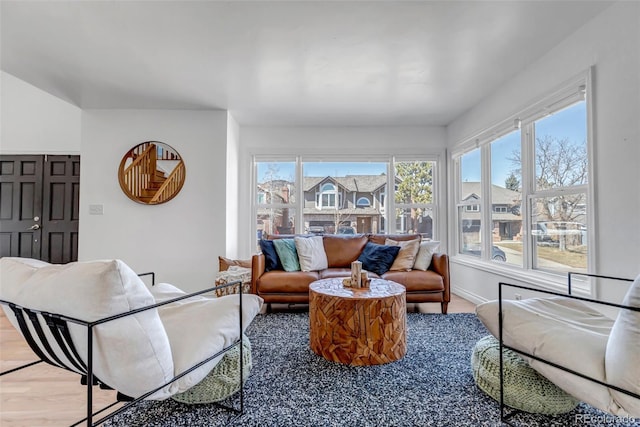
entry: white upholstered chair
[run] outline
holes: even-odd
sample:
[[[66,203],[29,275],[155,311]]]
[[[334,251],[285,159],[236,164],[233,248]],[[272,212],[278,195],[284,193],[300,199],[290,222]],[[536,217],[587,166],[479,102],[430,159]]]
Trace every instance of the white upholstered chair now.
[[[500,299],[477,305],[476,312],[479,318],[491,333],[500,340],[502,347],[518,351],[534,369],[575,398],[616,416],[640,418],[640,275],[633,282],[621,304],[617,304],[535,289],[500,282]],[[518,301],[502,299],[502,290],[505,286],[527,289],[552,295],[547,297],[526,299]],[[601,304],[619,308],[616,319],[609,318],[594,308]],[[629,280],[589,274],[585,275],[602,279]]]
[[[222,358],[227,350],[240,345],[242,334],[261,309],[262,299],[255,295],[236,294],[218,298],[203,296],[215,287],[188,295],[173,285],[162,283],[149,287],[121,260],[103,260],[55,265],[32,259],[4,257],[0,261],[0,302],[8,318],[42,361],[80,374],[87,385],[87,425],[93,425],[91,384],[117,390],[121,399],[132,401],[126,407],[142,399],[162,400],[186,390],[200,382]],[[106,416],[94,423],[104,422]]]

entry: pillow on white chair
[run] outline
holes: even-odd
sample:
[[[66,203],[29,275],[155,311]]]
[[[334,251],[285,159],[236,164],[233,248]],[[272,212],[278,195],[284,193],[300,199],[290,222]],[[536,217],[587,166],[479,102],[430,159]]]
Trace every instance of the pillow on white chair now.
[[[54,265],[35,260],[19,258],[1,258],[0,263],[0,298],[27,308],[60,314],[86,321],[93,321],[153,304],[155,300],[142,281],[126,264],[119,260],[111,260],[69,263],[64,265]],[[173,376],[174,369],[169,341],[157,311],[150,310],[96,326],[94,332],[94,373],[100,380],[128,396],[136,397],[169,381]],[[83,361],[87,362],[87,327],[69,323],[72,339]],[[156,399],[163,399],[171,396],[166,386],[152,396]],[[13,312],[4,305],[7,316],[16,329],[20,330]],[[57,356],[62,360],[67,360],[61,351]],[[47,326],[43,325],[46,335],[50,334]]]
[[[613,326],[606,350],[605,363],[606,375],[609,383],[640,395],[640,312],[621,309]],[[612,389],[610,392],[618,404],[623,408],[627,415],[640,418],[640,400]],[[640,276],[638,276],[629,289],[622,303],[623,305],[640,308]]]
[[[503,300],[503,341],[507,345],[602,381],[606,381],[604,360],[608,337],[614,321],[579,301],[563,298],[532,298],[519,301]],[[593,406],[616,415],[621,414],[620,409],[613,400],[607,388],[598,384],[540,362],[525,357],[530,366],[571,395]],[[499,338],[498,311],[498,301],[492,301],[476,306],[476,315],[495,337]]]
[[[216,298],[197,296],[157,308],[168,336],[173,356],[175,375],[180,373],[227,347],[239,339],[239,296],[234,294]],[[201,381],[221,359],[222,355],[182,377],[169,386],[171,394],[184,392]],[[243,333],[259,312],[263,302],[262,298],[252,294],[242,294],[243,313]],[[187,294],[175,286],[165,283],[160,283],[150,289],[157,302],[186,295]]]

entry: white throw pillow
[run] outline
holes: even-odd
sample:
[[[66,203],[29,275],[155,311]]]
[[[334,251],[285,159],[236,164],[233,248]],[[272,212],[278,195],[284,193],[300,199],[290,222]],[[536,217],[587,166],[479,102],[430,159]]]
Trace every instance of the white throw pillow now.
[[[415,261],[413,268],[415,270],[420,270],[424,271],[428,270],[431,264],[433,252],[434,253],[437,251],[440,243],[439,241],[421,241],[418,252],[416,256]]]
[[[324,247],[322,236],[302,237],[296,236],[294,239],[300,265],[301,271],[314,271],[323,270],[328,267],[328,262]]]
[[[109,260],[71,263],[63,265],[43,264],[34,260],[15,258],[1,258],[0,262],[1,298],[27,308],[65,315],[85,321],[94,321],[124,312],[154,304],[155,300],[142,281],[126,264],[119,260]],[[94,330],[94,373],[102,381],[126,395],[136,397],[165,383],[173,377],[174,370],[169,340],[156,309],[153,309],[96,326]],[[87,328],[77,324],[70,324],[70,334],[79,354],[85,363],[87,359]],[[170,397],[167,386],[152,396],[155,400]],[[19,330],[16,318],[10,309],[4,308],[9,320]],[[63,352],[55,351],[60,360],[67,360]]]
[[[640,312],[629,310],[620,310],[611,332],[606,348],[605,365],[607,379],[609,383],[640,395]],[[614,399],[630,416],[640,418],[640,400],[612,389],[611,393]],[[633,283],[624,298],[622,304],[628,306],[640,308],[640,276],[638,276]]]

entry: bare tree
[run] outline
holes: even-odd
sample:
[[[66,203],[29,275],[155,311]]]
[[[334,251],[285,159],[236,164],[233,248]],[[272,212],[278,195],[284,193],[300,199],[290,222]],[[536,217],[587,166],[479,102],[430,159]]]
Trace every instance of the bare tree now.
[[[567,138],[559,138],[546,135],[536,139],[535,154],[535,183],[537,191],[550,190],[558,188],[568,188],[588,183],[588,159],[585,142],[579,143],[571,141]],[[583,218],[584,214],[585,194],[581,192],[569,192],[565,195],[559,195],[537,198],[534,215],[538,214],[550,222],[554,222],[561,231],[559,235],[560,250],[564,250],[566,242],[566,231],[567,223],[571,223]],[[514,152],[510,158],[515,167],[513,174],[520,175],[521,169],[521,157],[519,152]]]

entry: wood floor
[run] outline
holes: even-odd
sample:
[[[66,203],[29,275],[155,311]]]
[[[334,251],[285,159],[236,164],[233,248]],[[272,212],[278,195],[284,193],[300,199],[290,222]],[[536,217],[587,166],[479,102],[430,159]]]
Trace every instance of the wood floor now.
[[[0,377],[0,427],[68,426],[83,418],[86,412],[86,388],[80,384],[78,375],[41,363],[40,364],[18,371]],[[0,310],[0,373],[37,359],[19,334]],[[98,410],[115,401],[115,391],[103,391],[94,386],[94,410]],[[453,294],[448,313],[474,312],[474,304]],[[408,310],[429,313],[440,313],[440,304],[408,304]]]

